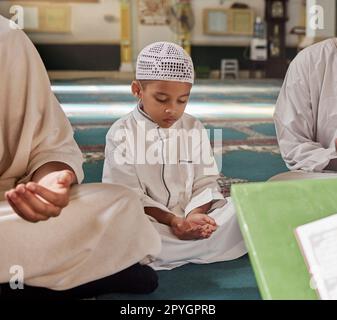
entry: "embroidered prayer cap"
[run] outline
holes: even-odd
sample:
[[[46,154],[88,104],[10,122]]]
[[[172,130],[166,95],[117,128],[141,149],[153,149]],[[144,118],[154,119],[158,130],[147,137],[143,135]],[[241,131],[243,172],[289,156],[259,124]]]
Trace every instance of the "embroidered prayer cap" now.
[[[193,84],[194,82],[194,66],[191,58],[185,50],[177,44],[168,42],[155,42],[145,47],[140,53],[137,58],[136,75],[136,80],[157,80],[170,81],[187,82]]]

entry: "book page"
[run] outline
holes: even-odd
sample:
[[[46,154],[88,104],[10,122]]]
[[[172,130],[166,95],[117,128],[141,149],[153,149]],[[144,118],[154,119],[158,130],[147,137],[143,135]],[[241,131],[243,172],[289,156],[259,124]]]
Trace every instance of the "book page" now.
[[[301,247],[302,252],[307,264],[310,273],[311,273],[319,295],[323,299],[332,300],[337,300],[337,215],[334,215],[327,218],[301,226],[296,229],[296,235]]]

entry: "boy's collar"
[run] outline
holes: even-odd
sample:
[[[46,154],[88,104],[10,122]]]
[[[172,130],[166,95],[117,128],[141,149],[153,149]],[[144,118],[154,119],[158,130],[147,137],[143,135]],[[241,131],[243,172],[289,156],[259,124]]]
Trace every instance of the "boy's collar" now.
[[[139,101],[137,105],[137,108],[136,109],[141,117],[141,119],[145,118],[150,121],[156,125],[157,125],[151,118],[143,109],[143,106],[141,101]]]

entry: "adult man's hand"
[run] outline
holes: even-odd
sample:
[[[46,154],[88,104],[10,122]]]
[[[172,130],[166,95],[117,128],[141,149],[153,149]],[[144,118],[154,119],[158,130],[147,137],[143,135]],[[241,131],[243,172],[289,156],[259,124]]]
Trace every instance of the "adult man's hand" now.
[[[76,177],[73,171],[69,170],[63,170],[61,171],[51,172],[42,177],[38,182],[30,182],[26,184],[19,184],[16,188],[12,189],[5,194],[7,200],[17,214],[27,221],[34,222],[45,221],[52,217],[57,217],[61,213],[62,209],[68,205],[71,185],[76,182]]]

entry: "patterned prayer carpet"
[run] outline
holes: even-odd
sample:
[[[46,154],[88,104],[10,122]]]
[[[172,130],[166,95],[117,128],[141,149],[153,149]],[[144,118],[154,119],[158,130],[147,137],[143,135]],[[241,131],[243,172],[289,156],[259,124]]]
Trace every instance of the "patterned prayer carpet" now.
[[[222,137],[222,146],[216,145],[214,152],[223,176],[219,182],[225,195],[229,195],[231,184],[239,182],[264,181],[279,173],[287,171],[279,152],[272,117],[275,103],[282,82],[276,80],[232,81],[221,81],[199,80],[193,87],[190,101],[186,111],[200,119],[208,130],[211,141],[217,142],[219,129]],[[97,80],[65,81],[53,81],[53,89],[74,128],[75,137],[85,157],[85,182],[100,182],[101,178],[104,158],[105,136],[112,123],[134,109],[136,102],[130,91],[130,83],[99,79]],[[111,295],[98,298],[107,299],[260,299],[259,294],[253,273],[247,256],[235,261],[203,265],[187,265],[172,271],[159,271],[160,286],[156,292],[147,296],[121,295]]]

